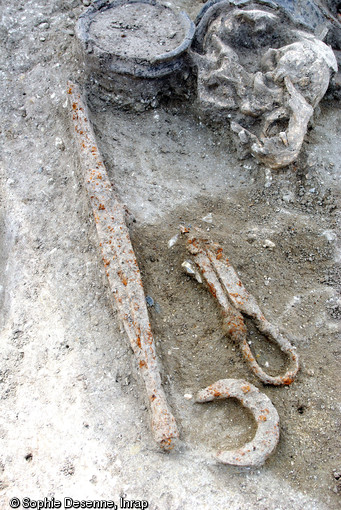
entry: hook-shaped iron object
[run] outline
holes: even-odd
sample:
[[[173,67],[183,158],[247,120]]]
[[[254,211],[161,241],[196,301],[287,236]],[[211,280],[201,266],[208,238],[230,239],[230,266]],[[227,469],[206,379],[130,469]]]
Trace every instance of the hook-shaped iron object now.
[[[237,466],[246,467],[258,467],[264,464],[265,460],[272,454],[278,444],[280,431],[279,426],[279,417],[276,409],[269,398],[257,388],[243,379],[222,379],[199,392],[196,398],[196,403],[203,403],[219,399],[234,398],[241,402],[243,406],[250,410],[257,424],[257,430],[253,439],[241,447],[235,450],[221,450],[217,452],[216,457],[221,463]]]

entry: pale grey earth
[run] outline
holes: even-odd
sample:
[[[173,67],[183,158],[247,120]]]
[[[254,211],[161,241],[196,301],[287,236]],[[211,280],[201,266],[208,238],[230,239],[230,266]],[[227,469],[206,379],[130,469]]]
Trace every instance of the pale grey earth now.
[[[0,257],[1,351],[0,380],[1,415],[0,426],[0,508],[9,508],[10,498],[110,499],[119,504],[119,497],[148,500],[150,509],[339,509],[341,463],[339,437],[341,421],[340,374],[340,111],[338,102],[330,94],[323,100],[313,129],[308,133],[299,162],[272,174],[251,158],[239,161],[227,127],[211,128],[199,120],[190,105],[174,105],[138,113],[116,110],[99,101],[92,114],[99,146],[120,196],[136,219],[130,231],[147,293],[155,303],[149,308],[166,394],[180,428],[182,443],[171,453],[163,454],[153,442],[141,380],[117,312],[112,307],[91,212],[83,185],[66,102],[66,80],[82,80],[82,70],[76,55],[74,23],[85,7],[79,0],[19,1],[2,2],[1,41],[1,190]],[[167,247],[181,222],[199,225],[223,246],[246,287],[253,293],[266,316],[294,336],[302,367],[294,385],[284,388],[264,387],[250,372],[236,347],[223,335],[218,307],[205,288],[185,275],[181,267],[186,252],[180,243]],[[251,438],[255,427],[249,415],[234,400],[201,406],[183,398],[224,377],[245,378],[269,396],[280,414],[281,436],[278,449],[260,470],[243,470],[216,464],[211,453],[222,445],[232,449]],[[260,339],[250,324],[250,338],[261,362],[283,372],[284,362],[280,353]],[[188,0],[169,4],[187,11],[193,19],[203,4]]]

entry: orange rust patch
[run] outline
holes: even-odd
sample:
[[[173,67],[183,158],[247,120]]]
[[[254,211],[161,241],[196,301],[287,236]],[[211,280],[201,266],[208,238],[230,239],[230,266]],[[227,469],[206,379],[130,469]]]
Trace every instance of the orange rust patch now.
[[[105,206],[102,204],[100,204],[98,208],[100,210],[105,210]]]
[[[237,293],[229,293],[231,296],[237,299],[238,298],[240,298],[239,294]]]
[[[167,448],[167,450],[172,450],[174,448],[174,444],[172,444],[172,438],[166,438],[168,439],[163,439],[161,443],[160,444],[161,448]]]
[[[250,385],[248,384],[244,385],[241,388],[244,394],[245,393],[246,393],[250,391],[251,389]]]
[[[153,343],[153,337],[151,331],[149,330],[147,334],[147,343],[150,345],[154,344]],[[151,328],[150,324],[148,324],[148,327]]]
[[[289,375],[287,376],[282,379],[282,383],[285,385],[290,385],[294,380],[295,379],[291,376]]]
[[[127,285],[128,281],[126,277],[122,271],[120,269],[117,273],[120,279],[125,286]]]
[[[233,320],[227,321],[226,325],[226,329],[228,333],[228,334],[232,335],[238,333],[246,334],[246,327],[244,322],[242,318],[237,317]]]
[[[110,265],[110,261],[103,257],[103,261],[106,268],[107,267]]]
[[[223,254],[222,252],[223,252],[222,248],[220,246],[217,250],[216,255],[217,260],[220,260],[222,258]]]
[[[142,368],[146,366],[146,362],[143,360],[142,359],[139,363],[140,368]]]
[[[141,341],[140,337],[137,337],[136,342],[139,348],[141,349]]]
[[[215,297],[216,299],[217,295],[216,297],[216,291],[214,285],[208,282],[207,283],[210,291],[214,298]]]
[[[262,421],[263,422],[267,421],[267,417],[264,415],[260,415],[258,419],[258,421]]]
[[[244,349],[244,356],[247,360],[251,362],[255,361],[255,359],[250,351],[245,351]]]

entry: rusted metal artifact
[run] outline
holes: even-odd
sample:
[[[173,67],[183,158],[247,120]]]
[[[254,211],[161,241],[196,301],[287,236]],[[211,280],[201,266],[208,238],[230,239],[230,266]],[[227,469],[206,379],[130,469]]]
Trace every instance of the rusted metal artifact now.
[[[278,328],[269,323],[262,313],[254,298],[244,287],[237,274],[224,254],[220,245],[207,239],[204,233],[196,229],[190,229],[182,227],[182,232],[187,236],[187,249],[194,256],[194,260],[206,281],[211,293],[218,301],[222,309],[224,328],[227,334],[241,345],[242,353],[257,377],[265,384],[282,385],[288,385],[292,383],[299,369],[298,356],[294,346],[279,332]],[[258,364],[247,342],[247,330],[242,314],[253,319],[258,330],[273,342],[278,345],[283,352],[289,356],[292,366],[283,376],[270,376]]]
[[[243,405],[251,411],[258,427],[253,439],[242,447],[235,450],[222,450],[217,452],[216,459],[223,463],[237,466],[250,467],[258,467],[264,464],[265,460],[274,452],[279,440],[279,417],[277,411],[268,397],[262,393],[257,388],[246,381],[241,379],[223,379],[200,391],[196,398],[196,402],[203,403],[219,399],[234,398],[238,399]]]
[[[152,428],[155,440],[165,450],[173,449],[175,441],[179,434],[174,417],[168,407],[162,386],[155,351],[154,341],[148,316],[143,288],[139,269],[131,243],[128,229],[125,222],[125,209],[114,192],[96,143],[96,139],[87,114],[87,110],[77,86],[70,82],[68,90],[74,129],[78,146],[81,166],[85,184],[88,193],[96,224],[104,264],[113,297],[137,360],[146,388],[152,415]]]

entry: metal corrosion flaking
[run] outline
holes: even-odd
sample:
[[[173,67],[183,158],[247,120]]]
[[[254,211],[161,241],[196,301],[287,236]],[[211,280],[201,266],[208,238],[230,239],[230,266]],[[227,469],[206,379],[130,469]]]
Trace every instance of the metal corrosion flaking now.
[[[166,450],[172,449],[179,434],[175,420],[167,404],[165,394],[162,388],[160,375],[156,357],[154,341],[148,316],[140,272],[132,246],[128,229],[125,222],[125,209],[114,192],[98,149],[94,133],[88,118],[86,106],[76,85],[68,83],[68,92],[74,129],[78,146],[82,172],[95,219],[105,270],[110,284],[111,292],[128,336],[144,381],[150,405],[152,417],[152,428],[155,440],[160,446]]]

